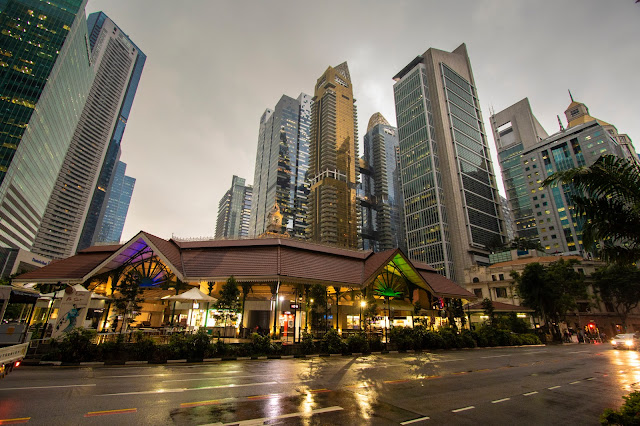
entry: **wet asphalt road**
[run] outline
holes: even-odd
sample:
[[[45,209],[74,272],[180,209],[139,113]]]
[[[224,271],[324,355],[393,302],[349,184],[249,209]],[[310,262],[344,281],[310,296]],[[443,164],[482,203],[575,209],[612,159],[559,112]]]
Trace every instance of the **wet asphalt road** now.
[[[0,382],[0,425],[15,422],[43,425],[141,424],[150,425],[254,424],[319,425],[402,424],[513,424],[524,425],[563,424],[596,425],[603,408],[620,406],[622,395],[640,386],[640,353],[633,351],[615,351],[604,345],[566,345],[562,346],[425,352],[421,353],[299,359],[234,361],[192,365],[125,366],[88,368],[74,367],[20,367]]]

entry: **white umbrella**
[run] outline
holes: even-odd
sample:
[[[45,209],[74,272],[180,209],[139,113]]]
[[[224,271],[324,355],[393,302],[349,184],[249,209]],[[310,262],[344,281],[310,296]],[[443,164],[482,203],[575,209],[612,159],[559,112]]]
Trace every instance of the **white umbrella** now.
[[[201,291],[196,287],[195,287],[181,294],[168,297],[162,297],[166,300],[181,301],[201,301],[214,302],[218,300],[206,294]]]

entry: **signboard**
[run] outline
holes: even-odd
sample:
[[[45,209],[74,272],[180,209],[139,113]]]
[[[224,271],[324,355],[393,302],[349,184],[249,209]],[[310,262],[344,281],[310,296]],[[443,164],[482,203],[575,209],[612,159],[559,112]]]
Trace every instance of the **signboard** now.
[[[300,308],[299,304],[290,304],[290,309],[295,310],[301,309]]]
[[[53,327],[52,338],[57,338],[67,333],[77,327],[83,326],[91,296],[91,292],[86,290],[80,291],[70,286],[65,289],[65,293],[61,301],[57,318]]]

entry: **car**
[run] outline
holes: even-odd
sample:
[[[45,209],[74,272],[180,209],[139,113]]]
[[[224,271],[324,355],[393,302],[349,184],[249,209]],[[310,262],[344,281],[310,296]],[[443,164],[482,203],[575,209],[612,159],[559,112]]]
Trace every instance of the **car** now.
[[[636,349],[640,348],[640,337],[636,334],[630,333],[625,334],[618,334],[611,340],[611,344],[614,349]]]

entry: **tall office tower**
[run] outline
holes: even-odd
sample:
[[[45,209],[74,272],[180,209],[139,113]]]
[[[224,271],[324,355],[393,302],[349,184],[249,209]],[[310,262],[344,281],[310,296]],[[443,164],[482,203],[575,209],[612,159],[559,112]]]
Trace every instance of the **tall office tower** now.
[[[87,39],[87,27],[84,12],[86,0],[5,0],[0,3],[0,99],[3,103],[0,121],[0,246],[31,250],[51,193],[85,103],[94,76]]]
[[[263,234],[268,226],[268,215],[276,202],[283,217],[283,228],[290,236],[305,238],[307,225],[307,203],[309,192],[307,173],[309,165],[309,130],[311,123],[311,96],[301,93],[296,99],[283,95],[273,110],[267,109],[261,117],[254,178],[252,208],[250,218],[249,236],[257,236]]]
[[[527,182],[520,158],[523,152],[549,136],[533,114],[528,98],[525,98],[504,110],[492,115],[490,119],[496,145],[509,207],[512,213],[517,237],[527,239],[537,239],[536,219],[533,213]],[[533,170],[533,176],[541,172],[538,170]],[[525,174],[529,175],[530,171]]]
[[[345,62],[335,67],[329,67],[318,80],[315,89],[312,107],[312,116],[309,176],[311,180],[311,187],[309,199],[309,237],[316,242],[353,248],[358,248],[358,204],[356,196],[358,157],[357,113],[348,66]]]
[[[507,239],[509,241],[513,241],[516,235],[515,228],[515,223],[511,209],[509,204],[507,198],[500,196],[502,212],[502,216],[504,220],[505,227]]]
[[[252,196],[253,190],[251,185],[245,185],[245,178],[240,178],[234,175],[232,179],[232,184],[230,189],[220,198],[216,224],[215,235],[215,239],[232,239],[245,238],[249,236],[250,213],[252,204]]]
[[[481,111],[466,47],[463,43],[451,53],[432,48],[412,61],[394,77],[394,91],[399,137],[401,174],[403,191],[408,253],[409,257],[429,264],[452,280],[460,280],[464,278],[463,270],[475,264],[489,264],[488,253],[486,246],[506,236],[501,215],[500,202],[483,125]]]
[[[130,203],[135,184],[136,179],[125,175],[127,166],[124,162],[119,161],[113,174],[112,184],[109,193],[109,198],[106,204],[105,212],[100,221],[101,225],[98,237],[96,242],[105,243],[116,243],[120,242]]]
[[[387,120],[378,112],[371,116],[364,139],[364,166],[361,170],[363,193],[361,201],[362,233],[362,241],[363,249],[368,250],[381,251],[397,247],[405,251],[404,236],[404,220],[400,179],[397,164],[397,156],[398,142],[397,129],[389,124]]]
[[[75,253],[89,206],[106,153],[110,143],[136,62],[138,50],[124,33],[110,20],[106,19],[103,23],[91,54],[91,60],[96,70],[96,74],[80,119],[73,136],[48,204],[33,247],[34,252],[56,259],[67,257]]]
[[[82,230],[77,248],[79,250],[92,246],[96,242],[103,241],[100,236],[104,223],[102,222],[108,202],[111,197],[109,193],[121,151],[121,143],[147,56],[127,37],[127,40],[138,52],[120,109],[117,120],[110,139],[106,154],[104,158]],[[103,28],[106,22],[108,26],[114,23],[102,12],[96,12],[88,16],[89,39],[92,51],[103,33]]]
[[[592,165],[601,155],[610,154],[635,160],[635,155],[631,154],[625,144],[632,144],[627,135],[621,145],[617,129],[612,125],[589,115],[586,105],[572,100],[565,113],[568,124],[566,130],[560,120],[560,131],[530,146],[524,146],[518,157],[522,171],[523,187],[516,195],[527,194],[527,202],[531,207],[533,221],[529,227],[548,253],[557,253],[578,254],[583,252],[582,237],[583,219],[577,215],[571,200],[574,189],[569,185],[556,185],[544,188],[541,183],[544,179],[555,172],[575,167]],[[492,125],[503,141],[510,134],[509,129],[522,122],[513,120],[513,114],[505,114],[501,112],[492,117]],[[514,193],[507,193],[509,198]],[[514,200],[508,199],[512,205]]]

